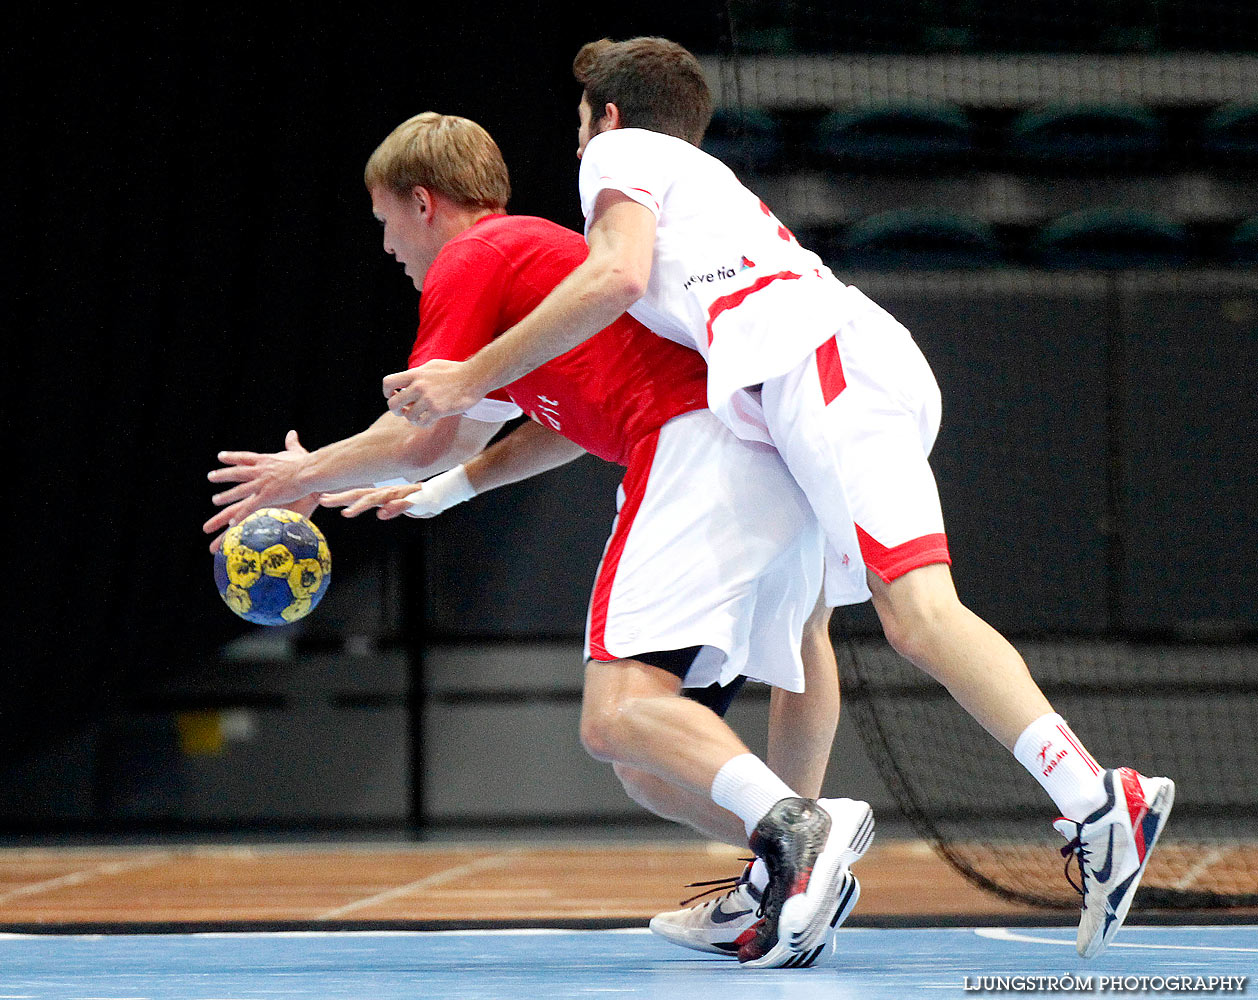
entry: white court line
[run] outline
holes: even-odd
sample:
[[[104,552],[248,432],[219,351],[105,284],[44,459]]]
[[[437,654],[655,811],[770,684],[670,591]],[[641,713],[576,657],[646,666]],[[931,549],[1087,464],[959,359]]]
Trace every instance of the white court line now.
[[[322,913],[315,919],[324,920],[334,919],[375,904],[405,896],[417,891],[443,884],[452,880],[484,870],[502,866],[520,853],[519,848],[487,856],[469,863],[445,870],[407,884],[366,897]]]
[[[1215,848],[1203,853],[1199,859],[1192,865],[1188,869],[1182,878],[1169,887],[1175,890],[1184,890],[1193,885],[1201,874],[1225,856],[1226,852],[1223,848]]]
[[[151,867],[164,862],[171,856],[167,851],[135,860],[106,863],[41,882],[31,883],[0,893],[0,904],[25,896],[60,888],[65,886],[81,884],[97,877],[117,874],[146,867]]]
[[[1074,940],[1047,939],[1019,933],[1008,928],[973,928],[976,935],[995,940],[1056,946],[1077,947]],[[1111,948],[1155,949],[1160,950],[1258,953],[1258,948],[1237,946],[1179,945],[1137,943],[1138,942],[1115,942],[1107,946]]]

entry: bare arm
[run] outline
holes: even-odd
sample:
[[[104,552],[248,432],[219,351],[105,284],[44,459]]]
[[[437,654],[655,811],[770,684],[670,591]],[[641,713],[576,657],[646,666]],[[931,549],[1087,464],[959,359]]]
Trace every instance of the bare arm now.
[[[529,420],[457,469],[450,471],[426,484],[351,490],[325,495],[320,502],[326,507],[345,507],[344,516],[353,517],[371,508],[378,508],[378,518],[388,520],[403,514],[423,517],[432,516],[474,495],[534,476],[567,463],[585,453],[583,449],[549,428]],[[463,477],[452,494],[448,493],[445,479],[458,476]],[[425,493],[435,494],[430,506]]]
[[[588,236],[589,256],[526,317],[464,362],[436,360],[414,369],[387,376],[382,384],[391,412],[404,416],[418,426],[429,426],[450,413],[460,413],[493,390],[510,383],[589,338],[612,323],[645,293],[653,259],[656,220],[651,211],[619,192],[608,190],[600,194]]]
[[[537,475],[570,462],[584,454],[585,450],[550,428],[529,420],[464,464],[471,484],[478,494]]]
[[[210,482],[236,484],[213,497],[213,503],[224,508],[202,526],[206,533],[217,532],[264,506],[288,506],[324,492],[396,477],[419,479],[448,469],[479,452],[502,423],[476,421],[462,416],[449,418],[424,429],[386,412],[364,431],[310,452],[300,445],[295,431],[288,432],[285,451],[267,454],[229,450],[218,454],[224,466],[209,473]],[[210,549],[218,547],[216,537]]]

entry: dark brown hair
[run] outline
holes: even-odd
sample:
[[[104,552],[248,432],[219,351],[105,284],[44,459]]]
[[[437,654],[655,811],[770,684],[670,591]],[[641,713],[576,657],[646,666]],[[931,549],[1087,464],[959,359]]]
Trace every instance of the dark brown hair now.
[[[595,121],[600,120],[607,102],[619,108],[621,126],[653,130],[680,138],[697,146],[702,140],[713,113],[713,98],[698,60],[681,45],[660,37],[639,37],[620,42],[604,39],[586,44],[578,53],[573,64],[574,77],[582,84]]]

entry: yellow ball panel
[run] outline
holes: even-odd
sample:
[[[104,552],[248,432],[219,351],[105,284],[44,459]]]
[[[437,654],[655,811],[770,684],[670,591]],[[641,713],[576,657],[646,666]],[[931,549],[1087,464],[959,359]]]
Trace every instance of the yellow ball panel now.
[[[264,549],[260,556],[262,571],[267,575],[273,577],[287,577],[291,572],[294,565],[294,556],[284,544],[276,544]]]
[[[308,597],[298,597],[280,613],[285,622],[291,623],[300,619],[309,613],[312,607],[312,600]]]
[[[323,580],[323,571],[319,561],[315,559],[303,559],[296,562],[289,574],[288,580],[290,588],[297,598],[308,598],[318,590]]]
[[[252,609],[252,601],[247,591],[239,586],[232,584],[223,593],[223,598],[231,610],[238,614],[243,614]]]
[[[259,553],[242,545],[238,545],[226,550],[226,568],[231,584],[243,588],[249,587],[259,579],[262,573],[261,559]]]

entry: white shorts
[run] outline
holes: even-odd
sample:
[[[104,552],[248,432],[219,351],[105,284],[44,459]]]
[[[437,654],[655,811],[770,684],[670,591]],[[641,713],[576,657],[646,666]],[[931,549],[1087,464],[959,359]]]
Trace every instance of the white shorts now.
[[[800,650],[803,625],[818,599],[823,577],[822,534],[808,503],[772,446],[740,440],[705,409],[678,416],[636,446],[618,494],[618,513],[597,574],[587,620],[586,659],[609,661],[651,652],[703,646],[683,682],[687,688],[729,682],[740,674],[793,691],[804,690]]]
[[[853,288],[854,312],[838,333],[786,375],[765,381],[761,394],[766,423],[782,457],[811,504],[826,535],[826,601],[831,606],[858,603],[869,598],[866,569],[888,582],[922,565],[950,562],[937,487],[927,459],[939,429],[941,410],[940,393],[928,364],[907,330],[888,313]]]

